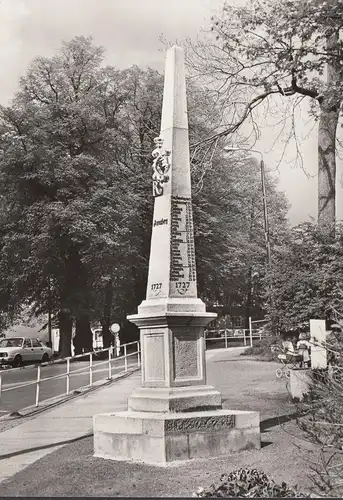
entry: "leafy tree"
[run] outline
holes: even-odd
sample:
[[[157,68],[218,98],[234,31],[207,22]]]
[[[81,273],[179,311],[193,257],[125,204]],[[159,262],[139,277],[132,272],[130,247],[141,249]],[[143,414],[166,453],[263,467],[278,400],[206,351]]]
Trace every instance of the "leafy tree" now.
[[[20,89],[11,107],[1,109],[2,154],[1,163],[2,191],[6,206],[3,264],[8,269],[4,276],[10,279],[11,300],[18,303],[24,301],[32,304],[36,313],[47,312],[49,307],[58,315],[61,334],[61,354],[70,354],[70,339],[73,318],[82,323],[89,321],[92,310],[92,288],[96,274],[89,271],[105,265],[112,265],[116,255],[126,247],[130,255],[128,233],[131,226],[120,223],[123,218],[133,219],[135,194],[124,196],[121,184],[125,166],[114,162],[113,150],[117,156],[124,146],[120,126],[120,114],[128,93],[121,74],[110,68],[101,69],[102,51],[92,45],[91,40],[80,37],[63,46],[62,51],[51,59],[39,58],[35,59],[20,83]],[[109,263],[109,247],[113,256]],[[13,254],[17,259],[13,269]],[[8,288],[7,279],[4,285]]]
[[[257,126],[262,124],[261,112],[256,114],[256,109],[264,110],[268,118],[272,117],[279,130],[277,141],[282,133],[286,146],[293,141],[299,152],[296,123],[297,119],[296,110],[305,98],[309,99],[309,114],[318,124],[318,221],[322,226],[335,223],[336,163],[336,135],[341,111],[343,76],[342,42],[338,36],[342,26],[343,3],[339,1],[309,0],[251,0],[248,4],[238,6],[229,1],[225,2],[223,10],[213,21],[212,30],[215,36],[215,41],[208,39],[192,47],[189,63],[201,81],[207,85],[208,92],[216,92],[218,106],[222,108],[225,118],[221,123],[221,131],[206,139],[203,144],[234,133],[250,120],[252,136],[257,134]],[[283,106],[285,98],[289,105],[287,109]]]
[[[334,320],[336,310],[341,310],[341,292],[343,288],[343,235],[341,226],[336,227],[336,239],[316,225],[308,223],[299,226],[292,229],[287,243],[274,250],[273,265],[267,280],[273,292],[273,299],[269,306],[269,313],[281,330],[287,330],[305,324],[311,319],[321,319]]]

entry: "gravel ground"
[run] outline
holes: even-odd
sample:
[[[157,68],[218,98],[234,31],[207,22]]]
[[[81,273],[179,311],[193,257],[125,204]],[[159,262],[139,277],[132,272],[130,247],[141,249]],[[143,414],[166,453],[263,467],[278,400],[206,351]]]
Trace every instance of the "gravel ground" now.
[[[207,486],[217,481],[222,473],[229,472],[241,467],[257,468],[263,470],[277,482],[285,481],[291,485],[298,484],[301,489],[310,490],[312,483],[308,476],[310,472],[309,457],[305,450],[313,450],[312,446],[302,440],[299,430],[293,422],[279,423],[286,420],[283,416],[294,411],[293,405],[289,403],[285,381],[276,379],[275,374],[276,363],[261,362],[249,357],[241,357],[223,352],[214,355],[208,364],[208,382],[216,386],[223,394],[225,408],[260,411],[262,435],[262,449],[233,454],[226,457],[191,461],[163,468],[136,463],[111,461],[93,457],[93,441],[89,437],[68,445],[46,456],[4,482],[0,486],[0,496],[103,496],[150,497],[168,496],[172,497],[189,496],[200,486]]]

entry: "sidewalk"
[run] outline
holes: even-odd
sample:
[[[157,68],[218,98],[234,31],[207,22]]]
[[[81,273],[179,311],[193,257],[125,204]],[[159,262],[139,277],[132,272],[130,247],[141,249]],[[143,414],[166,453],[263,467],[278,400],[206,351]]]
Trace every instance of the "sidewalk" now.
[[[140,371],[125,378],[114,382],[110,385],[74,399],[51,410],[46,411],[27,421],[12,428],[0,433],[0,458],[1,462],[0,473],[0,482],[16,473],[37,460],[67,444],[78,439],[83,436],[92,435],[92,418],[95,413],[102,413],[125,410],[127,406],[127,398],[134,388],[140,384]]]
[[[0,483],[7,478],[22,470],[27,466],[67,444],[86,436],[91,436],[93,432],[93,423],[92,418],[94,414],[116,411],[125,411],[127,407],[127,400],[134,388],[140,385],[140,372],[136,372],[128,377],[115,381],[110,385],[96,390],[83,396],[80,396],[60,405],[56,408],[42,412],[33,418],[0,433],[0,458],[1,462],[0,473]],[[208,351],[207,359],[213,357],[217,351]]]
[[[92,420],[93,414],[127,409],[127,399],[134,388],[140,384],[140,372],[135,373],[108,386],[66,403],[16,427],[0,433],[0,456],[2,460],[0,470],[0,496],[190,496],[198,486],[207,486],[218,479],[221,474],[241,467],[260,468],[278,482],[285,481],[291,484],[302,483],[309,487],[310,483],[306,478],[309,467],[306,454],[296,449],[294,444],[304,446],[303,442],[295,436],[297,430],[292,422],[278,426],[287,420],[286,415],[294,412],[294,406],[289,402],[285,381],[275,378],[276,363],[262,362],[250,357],[240,356],[242,349],[231,348],[207,351],[207,362],[208,382],[222,392],[224,408],[260,411],[262,438],[262,449],[242,452],[225,457],[191,461],[167,468],[163,468],[128,462],[118,462],[93,457]]]

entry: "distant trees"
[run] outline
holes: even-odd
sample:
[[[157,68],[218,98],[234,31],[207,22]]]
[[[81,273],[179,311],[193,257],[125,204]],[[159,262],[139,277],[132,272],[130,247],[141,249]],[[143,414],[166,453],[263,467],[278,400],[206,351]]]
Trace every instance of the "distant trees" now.
[[[10,107],[0,107],[0,198],[3,209],[0,214],[0,306],[3,318],[13,319],[23,305],[30,305],[34,314],[52,313],[58,320],[61,335],[60,348],[61,355],[69,355],[73,323],[76,331],[74,343],[77,350],[92,348],[91,324],[97,322],[102,323],[104,343],[107,347],[112,339],[108,329],[113,320],[123,323],[127,314],[132,313],[145,296],[153,203],[151,192],[151,152],[154,138],[159,134],[164,79],[158,72],[135,67],[122,71],[103,66],[103,50],[93,45],[91,38],[77,37],[64,45],[53,58],[35,58],[20,82],[20,87]],[[211,302],[219,301],[228,306],[245,301],[248,269],[262,266],[264,248],[257,168],[251,160],[229,160],[218,150],[212,159],[216,169],[205,172],[193,163],[194,203],[199,287],[201,294]],[[213,109],[213,101],[204,97],[199,108],[200,90],[190,86],[189,97],[189,113],[192,139],[210,134],[211,124],[207,110]],[[286,202],[269,180],[269,193],[275,238],[285,223]],[[128,334],[129,328],[127,324],[123,334]]]
[[[196,178],[202,176],[202,169],[197,170],[193,183],[193,205],[195,224],[195,242],[198,259],[198,279],[200,291],[210,304],[218,304],[222,306],[222,312],[235,316],[245,316],[247,324],[250,315],[262,315],[265,308],[265,291],[262,285],[262,280],[266,273],[267,258],[264,231],[263,208],[260,172],[259,165],[255,159],[244,153],[238,153],[230,157],[220,154],[213,159],[213,167],[202,179],[203,188],[198,192]],[[284,241],[287,233],[287,224],[286,220],[288,205],[284,194],[278,191],[272,178],[267,176],[267,192],[272,249]]]
[[[322,230],[315,224],[306,223],[292,229],[284,244],[273,250],[273,266],[266,280],[272,291],[273,300],[268,303],[268,313],[280,330],[286,330],[308,324],[309,319],[319,319],[336,320],[337,313],[341,314],[343,293],[343,226],[336,226],[336,238]]]
[[[304,99],[309,99],[309,113],[314,122],[318,122],[318,223],[323,226],[335,224],[337,130],[341,114],[343,79],[343,62],[342,41],[339,36],[342,27],[343,5],[341,1],[307,0],[252,0],[247,4],[235,6],[233,2],[226,1],[222,12],[213,20],[212,29],[214,37],[192,47],[189,58],[189,64],[198,78],[216,98],[217,105],[222,111],[223,119],[218,133],[207,139],[207,143],[222,137],[227,137],[240,129],[242,124],[250,124],[249,130],[252,137],[257,137],[259,128],[262,124],[262,112],[266,112],[266,123],[273,121],[278,132],[276,141],[285,147],[292,142],[299,156],[299,142],[296,111]]]
[[[131,125],[125,108],[132,83],[129,72],[118,72],[112,68],[101,68],[102,50],[92,45],[90,39],[79,37],[64,45],[60,53],[50,59],[36,58],[20,82],[20,89],[10,108],[1,108],[1,192],[7,211],[2,215],[4,232],[2,244],[3,290],[10,290],[10,304],[32,303],[35,314],[46,313],[50,309],[58,318],[61,335],[61,354],[70,354],[70,343],[73,320],[77,331],[88,332],[87,339],[83,336],[83,347],[90,348],[92,344],[89,323],[95,316],[102,317],[103,311],[96,310],[100,305],[96,295],[104,295],[115,269],[119,279],[124,279],[123,254],[127,261],[139,259],[139,253],[134,257],[137,248],[131,245],[130,231],[134,228],[137,217],[138,195],[127,180],[132,176],[128,156],[133,148],[126,149]],[[123,190],[123,178],[126,182]]]

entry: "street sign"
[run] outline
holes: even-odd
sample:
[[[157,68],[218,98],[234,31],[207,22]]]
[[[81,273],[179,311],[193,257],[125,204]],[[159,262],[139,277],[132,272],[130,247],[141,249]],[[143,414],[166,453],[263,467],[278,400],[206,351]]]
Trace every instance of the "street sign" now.
[[[120,330],[120,325],[116,323],[115,323],[111,325],[110,329],[113,335],[117,334]]]

